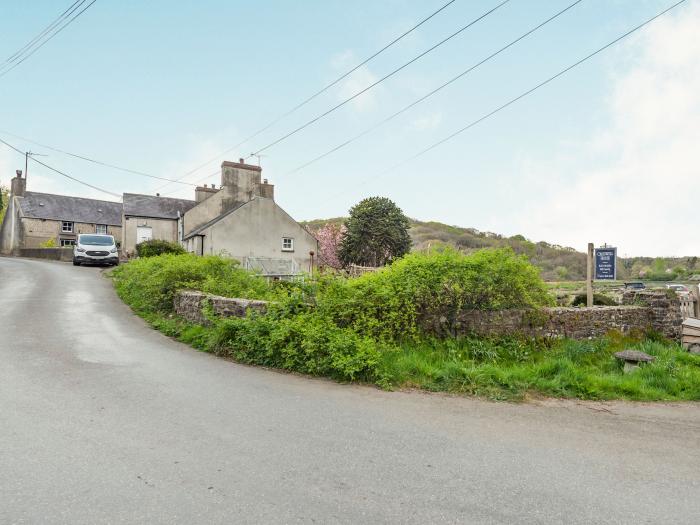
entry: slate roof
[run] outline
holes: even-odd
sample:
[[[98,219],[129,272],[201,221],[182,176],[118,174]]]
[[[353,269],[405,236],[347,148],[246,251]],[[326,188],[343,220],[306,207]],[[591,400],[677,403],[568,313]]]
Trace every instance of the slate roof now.
[[[18,200],[23,215],[32,218],[60,220],[65,221],[122,226],[122,203],[109,201],[27,191],[24,197]]]
[[[177,219],[178,215],[178,210],[182,215],[197,204],[192,200],[162,197],[150,195],[124,193],[123,198],[123,207],[125,216],[172,219]]]

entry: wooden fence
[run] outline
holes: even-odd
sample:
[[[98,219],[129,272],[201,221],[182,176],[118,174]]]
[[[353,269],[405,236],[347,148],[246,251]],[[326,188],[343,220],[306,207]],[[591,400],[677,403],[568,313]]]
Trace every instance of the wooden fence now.
[[[698,299],[694,294],[679,296],[681,312],[683,319],[692,318],[699,318],[698,305]]]

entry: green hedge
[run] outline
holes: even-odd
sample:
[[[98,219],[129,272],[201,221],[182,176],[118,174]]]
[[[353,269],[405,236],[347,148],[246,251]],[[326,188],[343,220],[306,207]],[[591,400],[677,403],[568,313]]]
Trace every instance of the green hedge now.
[[[136,252],[139,257],[151,257],[166,254],[184,254],[185,250],[180,244],[157,239],[142,242],[136,245]]]

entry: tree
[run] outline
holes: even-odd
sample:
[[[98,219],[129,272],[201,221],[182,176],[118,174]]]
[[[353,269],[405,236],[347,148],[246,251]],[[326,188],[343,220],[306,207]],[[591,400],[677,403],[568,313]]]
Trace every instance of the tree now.
[[[7,207],[9,203],[9,190],[1,185],[0,188],[0,224],[2,223]]]
[[[353,264],[365,266],[383,266],[409,252],[411,247],[411,239],[408,232],[410,225],[409,220],[395,203],[385,197],[371,197],[361,201],[350,210],[350,216],[346,224],[347,230],[341,241],[339,253],[339,259],[344,265]]]
[[[339,269],[343,267],[343,263],[340,260],[338,254],[341,242],[346,230],[345,226],[341,224],[331,223],[327,223],[316,231],[315,235],[319,242],[319,265]]]

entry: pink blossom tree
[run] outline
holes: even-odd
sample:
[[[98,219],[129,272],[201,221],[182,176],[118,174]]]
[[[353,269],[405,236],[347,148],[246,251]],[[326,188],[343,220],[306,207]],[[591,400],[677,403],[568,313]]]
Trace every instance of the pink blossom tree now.
[[[338,256],[339,247],[346,230],[345,226],[341,224],[327,223],[316,231],[315,235],[319,242],[319,265],[337,269],[341,269],[343,265]]]

